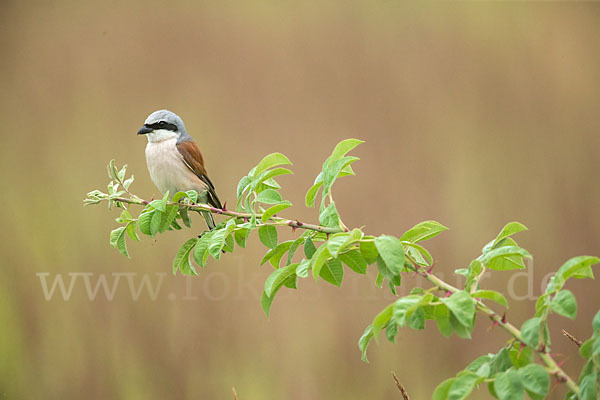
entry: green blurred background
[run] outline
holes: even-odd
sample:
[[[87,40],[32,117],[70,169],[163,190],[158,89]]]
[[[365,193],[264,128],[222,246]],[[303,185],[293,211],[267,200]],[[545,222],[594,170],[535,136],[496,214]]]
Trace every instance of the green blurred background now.
[[[170,274],[171,261],[178,246],[204,226],[198,218],[193,228],[128,245],[133,259],[126,259],[108,246],[108,234],[118,213],[101,206],[82,208],[84,193],[107,184],[105,164],[114,157],[137,177],[132,189],[146,199],[158,194],[145,169],[145,138],[134,135],[150,112],[166,107],[180,114],[203,151],[211,177],[222,199],[233,203],[237,181],[265,154],[279,150],[291,158],[295,175],[281,178],[284,196],[297,205],[286,214],[316,221],[316,210],[303,208],[303,196],[336,142],[353,136],[367,141],[353,152],[362,159],[354,166],[358,176],[341,179],[334,192],[347,226],[366,226],[366,232],[399,234],[421,220],[436,219],[452,229],[430,242],[439,274],[454,282],[452,271],[467,264],[507,221],[519,220],[530,228],[519,240],[535,256],[529,282],[523,274],[510,284],[511,273],[497,273],[483,282],[488,288],[513,292],[507,317],[519,326],[534,310],[533,296],[540,294],[542,278],[573,255],[600,254],[600,189],[598,185],[600,133],[600,3],[518,3],[278,2],[143,2],[3,1],[0,7],[1,84],[0,107],[3,143],[0,149],[2,200],[0,303],[0,397],[8,399],[73,398],[106,399],[231,399],[234,386],[240,399],[367,399],[400,398],[389,372],[395,371],[413,399],[427,399],[437,384],[466,366],[477,355],[497,351],[509,337],[481,318],[471,341],[442,337],[433,325],[420,332],[401,330],[396,345],[384,341],[369,348],[370,364],[361,362],[356,342],[367,324],[393,297],[373,287],[374,277],[346,277],[341,290],[306,278],[297,291],[281,291],[267,321],[258,299],[270,266],[258,267],[264,250],[254,236],[247,248],[210,265],[192,280]],[[568,372],[577,376],[582,363],[574,345],[559,334],[562,327],[581,339],[591,334],[591,319],[600,301],[597,281],[569,282],[580,303],[577,321],[552,317],[553,350]],[[91,273],[92,286],[101,275],[113,283],[114,273],[128,273],[137,286],[146,273],[154,286],[164,279],[154,301],[145,290],[134,301],[123,276],[111,302],[102,291],[91,301],[79,276],[67,302],[57,293],[47,302],[38,273],[49,273],[48,280],[76,272]],[[410,276],[404,280],[403,294],[423,281]],[[561,399],[565,389],[557,386],[550,397]],[[472,398],[490,398],[483,387]]]

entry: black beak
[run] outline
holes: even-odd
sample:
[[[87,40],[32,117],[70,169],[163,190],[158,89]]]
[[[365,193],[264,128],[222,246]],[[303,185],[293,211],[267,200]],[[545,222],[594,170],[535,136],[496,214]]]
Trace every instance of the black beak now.
[[[137,132],[137,135],[142,135],[147,134],[154,131],[152,130],[154,129],[149,128],[145,125]]]

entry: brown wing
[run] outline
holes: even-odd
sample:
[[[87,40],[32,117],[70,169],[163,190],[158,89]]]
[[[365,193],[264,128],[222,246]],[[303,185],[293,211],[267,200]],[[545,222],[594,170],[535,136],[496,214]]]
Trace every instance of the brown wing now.
[[[222,209],[221,203],[215,191],[214,186],[208,177],[204,166],[203,157],[197,144],[192,141],[185,141],[177,144],[177,149],[183,157],[184,161],[189,169],[200,179],[207,185],[208,203],[217,208]]]

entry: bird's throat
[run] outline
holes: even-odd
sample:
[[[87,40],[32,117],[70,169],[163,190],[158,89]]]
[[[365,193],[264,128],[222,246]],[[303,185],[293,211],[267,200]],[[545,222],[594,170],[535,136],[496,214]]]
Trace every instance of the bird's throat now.
[[[150,142],[155,143],[160,142],[171,139],[177,139],[178,137],[178,133],[173,131],[162,129],[158,129],[160,130],[155,130],[151,132],[146,135],[149,143]]]

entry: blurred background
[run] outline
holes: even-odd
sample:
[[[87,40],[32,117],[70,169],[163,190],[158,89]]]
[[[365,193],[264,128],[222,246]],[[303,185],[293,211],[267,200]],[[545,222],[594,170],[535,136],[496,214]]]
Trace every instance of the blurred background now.
[[[106,163],[114,158],[136,176],[132,191],[145,198],[159,195],[147,173],[144,155],[146,139],[135,134],[149,113],[164,107],[179,113],[203,151],[209,172],[221,198],[233,204],[238,180],[267,153],[281,151],[292,159],[295,175],[280,178],[284,196],[296,205],[285,215],[316,221],[316,210],[303,207],[303,197],[336,142],[351,137],[367,140],[352,153],[362,159],[354,165],[358,176],[340,179],[333,194],[347,226],[366,226],[367,233],[399,235],[421,220],[436,219],[452,229],[428,243],[437,263],[435,271],[453,283],[453,270],[467,265],[508,221],[519,220],[531,229],[516,239],[535,256],[528,274],[496,273],[483,281],[485,287],[511,293],[507,317],[518,326],[531,315],[545,276],[574,255],[600,255],[600,199],[598,150],[600,145],[600,5],[596,3],[401,3],[389,1],[272,2],[112,1],[5,1],[0,6],[0,93],[2,209],[0,299],[0,397],[8,399],[71,398],[108,399],[233,399],[232,386],[240,399],[367,399],[400,398],[389,371],[395,371],[413,399],[428,399],[437,384],[461,370],[478,355],[498,351],[510,337],[481,317],[471,341],[442,337],[433,324],[424,331],[400,330],[396,345],[384,341],[369,348],[370,363],[361,362],[357,342],[363,330],[393,297],[374,287],[375,276],[346,277],[341,289],[306,278],[297,291],[283,290],[275,299],[270,319],[265,318],[258,300],[271,267],[258,265],[265,250],[254,236],[246,249],[212,262],[195,279],[171,275],[171,263],[178,246],[205,226],[197,217],[193,228],[129,244],[131,260],[109,247],[108,236],[119,213],[104,206],[82,207],[86,192],[107,187]],[[591,335],[591,319],[600,304],[598,281],[568,282],[580,301],[578,319],[552,318],[553,352],[575,378],[583,364],[576,347],[559,333],[564,328],[582,340]],[[85,276],[93,289],[102,277],[112,286],[120,275],[111,301],[101,288],[93,300],[86,291]],[[73,288],[66,301],[57,288],[53,296],[45,296],[43,282],[50,287],[58,275]],[[426,282],[407,276],[401,293]],[[562,398],[566,390],[558,384],[549,398]],[[474,399],[490,398],[484,387],[472,395]],[[144,278],[155,290],[154,296],[141,285]],[[130,282],[140,293],[136,300],[129,287]]]

